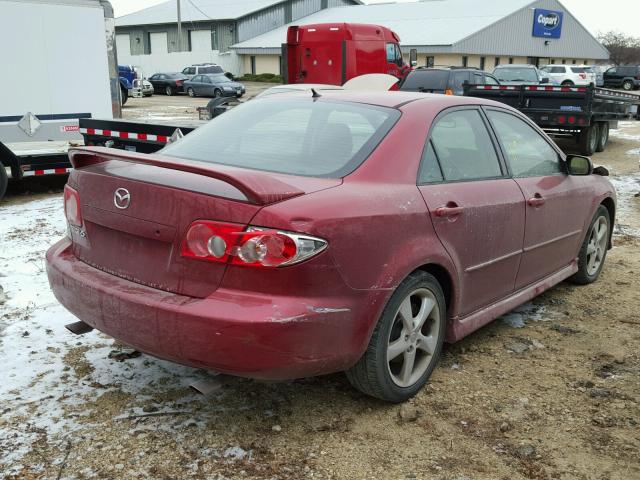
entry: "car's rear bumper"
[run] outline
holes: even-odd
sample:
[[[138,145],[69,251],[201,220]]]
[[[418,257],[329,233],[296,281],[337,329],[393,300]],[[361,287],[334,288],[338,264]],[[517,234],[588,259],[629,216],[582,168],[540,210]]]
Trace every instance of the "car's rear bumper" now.
[[[309,298],[272,296],[219,289],[207,299],[197,299],[150,288],[109,274],[83,263],[74,256],[70,242],[64,238],[47,251],[47,271],[51,287],[57,299],[69,310],[87,324],[123,342],[151,355],[184,364],[241,376],[270,379],[291,379],[345,370],[357,361],[367,343],[371,325],[371,311],[384,301],[380,292],[346,290],[341,298]]]

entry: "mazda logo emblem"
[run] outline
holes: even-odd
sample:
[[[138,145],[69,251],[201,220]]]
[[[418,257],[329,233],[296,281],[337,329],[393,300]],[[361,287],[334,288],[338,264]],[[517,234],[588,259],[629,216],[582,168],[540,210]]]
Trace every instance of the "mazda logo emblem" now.
[[[126,209],[130,206],[131,196],[129,191],[123,188],[118,188],[114,194],[114,204],[116,208],[121,209]]]

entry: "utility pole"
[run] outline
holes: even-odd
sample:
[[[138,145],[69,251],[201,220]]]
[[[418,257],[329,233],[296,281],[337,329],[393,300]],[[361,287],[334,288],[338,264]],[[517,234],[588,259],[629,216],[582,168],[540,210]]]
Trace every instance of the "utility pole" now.
[[[182,24],[181,17],[181,0],[176,0],[177,2],[177,17],[178,39],[178,51],[182,52],[183,50]]]

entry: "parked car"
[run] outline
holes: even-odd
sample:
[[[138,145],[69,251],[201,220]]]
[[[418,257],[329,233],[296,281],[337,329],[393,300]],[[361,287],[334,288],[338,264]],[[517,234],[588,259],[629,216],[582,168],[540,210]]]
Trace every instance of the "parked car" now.
[[[69,234],[47,251],[47,272],[55,297],[82,321],[69,327],[78,332],[98,329],[143,352],[172,361],[234,375],[268,379],[288,379],[346,370],[351,384],[367,394],[392,402],[404,401],[422,388],[436,365],[444,341],[454,342],[566,278],[583,285],[595,281],[603,268],[614,222],[615,192],[600,166],[595,175],[589,158],[565,155],[528,117],[500,103],[467,97],[429,96],[411,92],[375,92],[325,91],[320,97],[285,94],[246,103],[218,117],[163,150],[161,156],[96,147],[74,148],[69,153],[74,166],[63,194]]]
[[[493,71],[493,75],[504,85],[535,85],[551,83],[552,84],[557,84],[552,79],[533,65],[523,64],[508,64],[497,66]]]
[[[635,89],[640,88],[640,66],[618,66],[608,69],[604,74],[604,84],[608,87],[620,87],[628,91]]]
[[[183,85],[184,81],[188,79],[188,77],[181,73],[157,73],[149,78],[149,80],[153,86],[155,93],[163,93],[170,96],[180,92],[184,92]]]
[[[604,72],[607,68],[601,67],[603,66],[591,65],[593,66],[588,66],[588,69],[595,75],[596,81],[595,83],[597,87],[603,87],[604,85]]]
[[[587,86],[592,83],[596,84],[596,74],[592,71],[590,66],[582,65],[558,65],[554,64],[545,66],[540,69],[542,73],[552,79],[553,79],[554,83],[564,86]]]
[[[399,90],[404,91],[447,94],[450,95],[463,95],[463,84],[466,82],[470,84],[495,85],[501,84],[496,77],[481,70],[472,68],[442,67],[431,68],[423,67],[419,67],[410,73],[401,85]]]
[[[222,67],[216,64],[208,64],[195,64],[184,68],[181,73],[190,79],[195,75],[206,74],[224,74],[224,71]]]
[[[199,96],[219,97],[224,96],[230,97],[234,96],[240,98],[245,94],[246,90],[243,84],[231,80],[223,74],[203,74],[195,76],[189,80],[184,81],[183,86],[188,95],[192,97]]]
[[[141,83],[141,85],[142,93],[144,97],[148,97],[152,96],[154,92],[154,88],[152,84],[149,80],[145,79],[143,79]]]

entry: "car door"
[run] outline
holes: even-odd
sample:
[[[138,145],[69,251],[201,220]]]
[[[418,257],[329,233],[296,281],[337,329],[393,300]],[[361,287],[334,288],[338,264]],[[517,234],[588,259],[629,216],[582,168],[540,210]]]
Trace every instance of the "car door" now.
[[[520,289],[569,265],[576,257],[583,238],[583,231],[590,204],[590,191],[584,177],[566,175],[561,153],[537,128],[516,114],[502,109],[485,107],[487,113],[508,163],[512,176],[521,189],[525,199],[526,219],[522,259],[516,282],[516,289]]]
[[[211,78],[206,75],[202,75],[202,95],[211,96],[213,96],[214,86],[212,82]]]
[[[202,81],[202,76],[200,75],[194,75],[190,81],[190,85],[193,89],[196,95],[203,95],[202,90],[203,86]]]
[[[505,167],[498,157],[495,140],[490,134],[486,120],[479,107],[463,107],[446,110],[434,121],[424,152],[419,176],[418,187],[428,207],[430,218],[438,237],[454,262],[460,279],[461,315],[470,313],[502,298],[513,292],[521,255],[525,220],[524,198],[517,184],[507,176]]]
[[[619,76],[618,67],[614,67],[607,70],[604,75],[605,75],[605,82],[607,86],[618,86],[620,85],[621,77]]]

